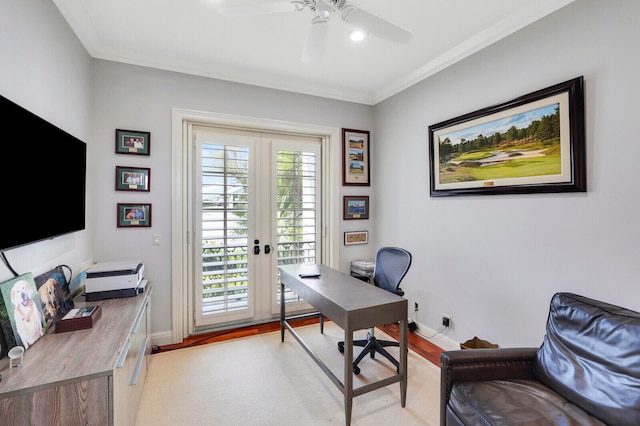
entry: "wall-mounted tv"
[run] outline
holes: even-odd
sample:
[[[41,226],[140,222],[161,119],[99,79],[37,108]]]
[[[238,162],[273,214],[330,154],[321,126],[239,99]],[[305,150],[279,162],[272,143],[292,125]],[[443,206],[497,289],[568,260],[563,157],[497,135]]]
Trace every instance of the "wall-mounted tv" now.
[[[86,151],[86,144],[82,141],[0,95],[0,137],[2,141],[0,148],[0,191],[5,212],[0,223],[0,251],[2,251],[85,229]]]

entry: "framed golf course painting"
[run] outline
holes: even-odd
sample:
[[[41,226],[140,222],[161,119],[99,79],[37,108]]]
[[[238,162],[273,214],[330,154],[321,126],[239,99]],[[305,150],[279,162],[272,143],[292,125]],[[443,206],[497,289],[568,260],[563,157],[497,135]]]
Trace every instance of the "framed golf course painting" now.
[[[577,192],[586,192],[586,168],[583,76],[540,90],[500,104],[429,126],[430,193],[432,197],[442,196]]]

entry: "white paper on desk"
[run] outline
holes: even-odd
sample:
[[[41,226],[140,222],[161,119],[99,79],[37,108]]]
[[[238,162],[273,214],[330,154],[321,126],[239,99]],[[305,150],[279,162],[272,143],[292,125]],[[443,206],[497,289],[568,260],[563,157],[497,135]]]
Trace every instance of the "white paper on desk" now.
[[[320,269],[317,264],[300,264],[298,267],[298,274],[300,278],[317,278],[321,276]]]

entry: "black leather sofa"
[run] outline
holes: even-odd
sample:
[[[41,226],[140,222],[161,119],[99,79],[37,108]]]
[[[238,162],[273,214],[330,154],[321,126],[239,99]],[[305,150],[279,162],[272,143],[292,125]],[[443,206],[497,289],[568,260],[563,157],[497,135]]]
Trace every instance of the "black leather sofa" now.
[[[640,426],[640,313],[571,293],[556,293],[551,301],[544,340],[540,348],[507,348],[446,351],[441,354],[441,392],[440,425],[589,425]]]

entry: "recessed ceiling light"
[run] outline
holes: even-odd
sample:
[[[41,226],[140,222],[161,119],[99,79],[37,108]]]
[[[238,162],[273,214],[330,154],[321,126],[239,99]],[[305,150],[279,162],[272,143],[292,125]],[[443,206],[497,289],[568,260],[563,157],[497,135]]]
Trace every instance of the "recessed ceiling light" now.
[[[356,41],[361,41],[365,39],[367,34],[363,31],[359,30],[354,30],[350,32],[350,36],[351,40]]]

